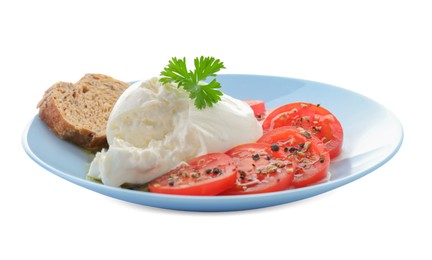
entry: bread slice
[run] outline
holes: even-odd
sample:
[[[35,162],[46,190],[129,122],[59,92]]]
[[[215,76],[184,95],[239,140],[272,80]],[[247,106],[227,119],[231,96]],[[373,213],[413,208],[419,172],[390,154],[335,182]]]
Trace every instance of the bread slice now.
[[[54,134],[61,138],[77,145],[91,151],[97,151],[108,146],[106,138],[106,126],[111,110],[119,97],[129,85],[129,84],[101,74],[87,74],[76,83],[59,82],[47,89],[43,97],[36,107],[39,108],[39,117],[44,121]]]

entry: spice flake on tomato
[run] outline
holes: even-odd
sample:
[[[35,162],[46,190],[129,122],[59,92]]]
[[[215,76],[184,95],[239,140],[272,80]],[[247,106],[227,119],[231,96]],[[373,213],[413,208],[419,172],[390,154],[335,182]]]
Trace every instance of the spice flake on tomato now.
[[[149,189],[151,192],[168,194],[183,195],[199,195],[203,196],[212,195],[216,195],[231,187],[235,183],[237,171],[235,163],[233,159],[225,154],[221,153],[210,153],[190,160],[149,183]]]
[[[285,126],[293,126],[305,128],[307,134],[312,134],[322,141],[326,146],[329,151],[331,159],[336,157],[342,152],[343,130],[341,124],[335,116],[329,111],[318,104],[317,105],[305,102],[295,102],[278,107],[267,116],[262,125],[264,131],[270,131],[270,130]]]
[[[329,152],[323,142],[316,137],[305,133],[308,132],[302,128],[284,126],[272,130],[264,134],[257,142],[267,143],[278,147],[277,151],[275,151],[274,156],[278,158],[292,158],[297,164],[297,165],[292,186],[296,188],[303,187],[319,182],[325,179],[327,176],[330,160]]]
[[[229,189],[223,192],[221,195],[240,195],[262,193],[280,191],[288,188],[292,183],[296,169],[296,163],[293,159],[287,158],[275,158],[272,146],[266,143],[251,143],[249,144],[239,145],[226,152],[226,154],[232,157],[236,163],[238,170],[236,183]]]

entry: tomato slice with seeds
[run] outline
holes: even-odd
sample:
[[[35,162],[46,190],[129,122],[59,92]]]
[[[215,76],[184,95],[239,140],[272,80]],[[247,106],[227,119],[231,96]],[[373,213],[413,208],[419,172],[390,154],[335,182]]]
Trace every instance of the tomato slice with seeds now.
[[[235,162],[231,157],[223,153],[210,153],[190,160],[185,164],[183,164],[158,178],[152,181],[148,185],[150,192],[180,195],[199,195],[203,196],[210,195],[216,195],[233,186],[236,180],[237,174]]]
[[[271,145],[266,143],[250,143],[236,146],[225,153],[233,158],[237,165],[237,181],[231,188],[223,192],[221,195],[240,195],[262,193],[278,191],[286,189],[290,186],[293,180],[296,167],[296,162],[291,158],[274,158],[273,153],[271,150]]]
[[[273,152],[274,157],[283,158],[294,158],[297,163],[297,166],[292,186],[296,188],[308,186],[316,183],[325,179],[327,176],[330,160],[329,153],[324,143],[304,129],[294,127],[284,126],[272,130],[264,134],[257,142],[261,142],[271,144],[271,148]]]
[[[325,143],[326,146],[329,151],[331,159],[336,157],[342,152],[343,130],[341,124],[335,116],[329,111],[321,106],[305,102],[296,102],[281,106],[273,111],[267,116],[262,125],[265,132],[283,126],[294,126],[301,127],[305,129]]]
[[[263,120],[266,113],[266,110],[264,101],[258,100],[244,100],[251,108],[252,109],[257,120]]]

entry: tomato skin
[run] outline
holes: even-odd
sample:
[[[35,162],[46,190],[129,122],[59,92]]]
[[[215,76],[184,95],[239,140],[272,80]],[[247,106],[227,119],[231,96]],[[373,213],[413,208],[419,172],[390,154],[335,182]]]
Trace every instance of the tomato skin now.
[[[188,161],[187,164],[181,165],[158,178],[152,181],[148,185],[150,192],[167,194],[182,195],[188,195],[209,196],[216,195],[233,186],[236,180],[237,174],[236,166],[234,160],[224,153],[212,153],[194,158]],[[218,169],[217,173],[215,169]],[[205,171],[212,170],[209,172]]]
[[[266,113],[266,110],[264,101],[258,100],[244,100],[251,108],[252,109],[257,120],[263,120]]]
[[[330,156],[325,144],[305,130],[306,129],[287,126],[283,126],[272,130],[264,134],[257,142],[262,142],[272,144],[279,148],[275,155],[281,158],[292,157],[297,161],[297,167],[292,184],[292,186],[296,188],[308,186],[323,180],[327,177],[330,160]]]
[[[251,143],[247,144],[243,144],[235,147],[225,153],[230,156],[236,161],[237,167],[237,181],[231,188],[220,194],[223,195],[241,195],[263,193],[285,190],[290,186],[294,178],[294,174],[296,169],[296,164],[294,160],[286,158],[283,159],[273,158],[273,153],[271,150],[271,145],[266,143]]]
[[[283,126],[294,126],[301,127],[307,130],[324,142],[328,149],[331,158],[335,158],[342,152],[343,134],[343,130],[341,125],[337,118],[329,111],[321,106],[305,102],[296,102],[281,106],[274,110],[267,116],[262,125],[264,131],[268,131]]]

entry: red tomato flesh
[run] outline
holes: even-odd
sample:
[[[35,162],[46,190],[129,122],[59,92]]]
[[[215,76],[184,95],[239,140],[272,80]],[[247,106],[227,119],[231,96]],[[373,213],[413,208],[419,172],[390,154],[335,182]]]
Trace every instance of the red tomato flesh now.
[[[272,130],[264,134],[257,142],[267,143],[272,145],[271,148],[274,153],[274,157],[283,158],[294,158],[297,163],[297,166],[292,186],[296,188],[308,186],[316,183],[325,179],[327,176],[330,160],[329,153],[324,143],[304,129],[300,128],[284,126]]]
[[[266,113],[266,110],[264,101],[258,100],[244,100],[251,108],[252,109],[257,120],[262,120],[264,117]]]
[[[237,177],[236,165],[233,159],[224,153],[212,153],[197,157],[188,161],[187,164],[183,164],[149,183],[148,187],[151,192],[168,194],[183,195],[199,195],[203,196],[208,195],[216,195],[233,186]]]
[[[274,158],[271,149],[271,145],[266,143],[250,143],[236,146],[225,153],[233,158],[237,165],[237,181],[231,188],[223,192],[221,195],[240,195],[262,193],[278,191],[286,189],[290,186],[293,180],[294,176],[296,162],[291,158]]]
[[[264,132],[284,126],[294,126],[301,127],[308,131],[322,141],[326,146],[329,151],[331,159],[336,157],[342,152],[343,130],[341,124],[335,116],[326,109],[319,105],[303,102],[296,102],[294,103],[286,104],[274,110],[267,116],[262,125]]]

